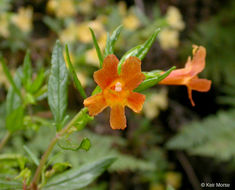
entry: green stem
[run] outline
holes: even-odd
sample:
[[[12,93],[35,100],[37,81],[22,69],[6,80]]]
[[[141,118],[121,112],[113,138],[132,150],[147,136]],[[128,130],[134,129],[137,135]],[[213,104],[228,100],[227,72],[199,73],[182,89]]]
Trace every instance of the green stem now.
[[[11,134],[10,132],[7,132],[0,143],[0,152],[1,150],[9,139]]]
[[[44,153],[41,159],[38,167],[33,178],[31,185],[31,189],[36,190],[38,189],[37,186],[39,180],[41,175],[41,172],[49,156],[55,145],[60,138],[61,137],[68,132],[68,131],[74,124],[79,117],[80,116],[79,111],[70,122],[60,131],[56,134],[56,135],[51,141],[47,149]]]

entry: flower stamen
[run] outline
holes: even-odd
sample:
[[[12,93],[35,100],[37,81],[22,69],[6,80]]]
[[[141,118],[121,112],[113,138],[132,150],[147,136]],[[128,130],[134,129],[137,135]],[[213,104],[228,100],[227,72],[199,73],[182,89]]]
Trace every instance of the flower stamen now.
[[[115,86],[115,91],[118,92],[122,91],[122,84],[119,82],[117,82]]]

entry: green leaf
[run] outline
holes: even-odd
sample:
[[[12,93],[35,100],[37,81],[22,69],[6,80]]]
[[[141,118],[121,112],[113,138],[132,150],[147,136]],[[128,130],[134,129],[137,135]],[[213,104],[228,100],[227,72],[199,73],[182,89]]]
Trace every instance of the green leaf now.
[[[89,139],[88,138],[84,138],[80,144],[80,149],[82,149],[86,151],[88,151],[90,149],[91,145],[91,143]]]
[[[75,70],[71,62],[69,54],[68,45],[65,46],[66,54],[66,58],[69,68],[70,74],[74,82],[77,89],[81,95],[84,99],[87,97],[85,91],[82,86],[81,83],[77,77]]]
[[[10,113],[6,118],[6,127],[8,131],[13,132],[17,131],[18,130],[22,129],[23,125],[24,111],[24,110],[23,106],[19,106],[19,107]]]
[[[32,67],[31,62],[29,49],[26,53],[25,58],[24,56],[23,69],[23,75],[22,82],[26,90],[28,91],[31,86],[32,80]]]
[[[107,169],[115,160],[115,158],[112,158],[108,157],[110,158],[105,158],[101,160],[91,163],[85,165],[79,168],[75,168],[71,170],[65,172],[56,176],[49,181],[49,183],[44,186],[43,190],[55,190],[53,189],[60,190],[64,190],[65,188],[71,190],[75,190],[80,189],[85,187],[91,183]]]
[[[64,163],[55,163],[52,167],[52,169],[46,172],[45,176],[48,178],[49,178],[58,173],[60,173],[67,169],[72,167],[72,166],[71,164],[67,162],[62,162]]]
[[[58,146],[63,149],[65,150],[69,150],[76,151],[82,149],[86,151],[88,151],[90,149],[91,145],[90,140],[88,138],[84,138],[79,145],[78,143],[72,141],[72,140],[67,138],[63,139],[63,138],[58,141]]]
[[[163,74],[161,74],[161,71],[157,71],[154,73],[155,72],[144,73],[146,77],[146,79],[133,91],[139,92],[149,88],[156,85],[157,84],[162,80],[168,76],[176,67],[174,66],[168,70]]]
[[[123,64],[126,59],[131,56],[135,56],[139,58],[141,60],[145,57],[150,48],[154,42],[157,36],[160,31],[160,29],[156,29],[153,34],[148,38],[150,39],[148,39],[141,45],[139,45],[133,48],[123,55],[123,56],[119,62],[118,67],[118,71],[120,74],[122,64]]]
[[[15,91],[22,100],[22,96],[21,93],[19,89],[15,83],[12,76],[11,75],[9,70],[6,65],[5,61],[3,57],[0,57],[0,61],[4,72],[8,80],[14,89]]]
[[[101,92],[103,90],[99,87],[101,86],[96,86],[96,87],[93,91],[91,95],[92,95],[92,96]]]
[[[88,109],[86,108],[82,108],[84,109],[81,109],[77,116],[75,121],[74,122],[73,126],[76,127],[77,130],[81,130],[86,126],[88,122],[93,120],[95,118],[88,115],[90,114],[87,114]]]
[[[40,89],[44,81],[46,74],[45,76],[45,72],[44,68],[41,68],[37,75],[36,79],[32,82],[32,84],[29,89],[29,92],[34,94],[35,93]]]
[[[39,164],[39,160],[38,159],[29,148],[25,145],[23,147],[24,149],[28,154],[34,163],[38,166]]]
[[[13,181],[8,179],[4,179],[0,178],[0,189],[3,190],[12,190],[10,189],[18,190],[22,190],[22,188],[23,184],[17,181]]]
[[[91,28],[89,28],[92,36],[93,42],[95,46],[98,58],[99,58],[100,66],[101,67],[102,67],[103,61],[103,56],[101,52],[100,48],[96,39],[94,32]]]
[[[52,55],[51,66],[51,72],[49,76],[48,87],[48,101],[49,105],[54,117],[54,119],[56,123],[57,130],[59,130],[62,128],[62,124],[65,114],[67,106],[67,98],[68,78],[68,74],[66,66],[63,55],[63,51],[62,46],[59,41],[57,41],[53,49]]]
[[[0,157],[0,163],[2,166],[6,165],[4,166],[20,167],[21,170],[24,169],[25,164],[27,160],[27,158],[19,154],[13,154],[9,153],[7,154],[1,154]]]
[[[14,110],[20,106],[22,102],[21,103],[21,99],[17,93],[16,93],[15,89],[11,86],[8,91],[6,99],[6,111],[7,115],[11,114]],[[20,75],[21,75],[20,73],[22,72],[20,68],[16,71],[16,73],[14,79],[15,84],[19,90],[21,87],[21,79]]]
[[[114,46],[120,34],[122,29],[123,29],[123,26],[121,25],[117,27],[112,34],[110,38],[109,36],[107,39],[106,47],[104,53],[104,57],[108,56],[109,54],[113,54],[114,52]]]

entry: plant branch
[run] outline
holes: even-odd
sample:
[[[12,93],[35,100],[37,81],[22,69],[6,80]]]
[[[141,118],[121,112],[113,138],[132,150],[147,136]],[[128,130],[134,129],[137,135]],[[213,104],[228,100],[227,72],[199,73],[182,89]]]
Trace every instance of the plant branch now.
[[[1,150],[9,139],[11,135],[10,131],[9,133],[8,131],[3,138],[0,143],[0,152]]]
[[[48,146],[47,150],[44,153],[41,159],[38,167],[36,171],[32,181],[31,184],[31,189],[36,190],[38,189],[37,186],[39,180],[41,175],[41,172],[49,156],[55,145],[60,138],[61,137],[68,132],[68,130],[72,127],[79,117],[80,116],[80,112],[78,112],[74,117],[62,130],[58,132],[54,138],[53,138]]]

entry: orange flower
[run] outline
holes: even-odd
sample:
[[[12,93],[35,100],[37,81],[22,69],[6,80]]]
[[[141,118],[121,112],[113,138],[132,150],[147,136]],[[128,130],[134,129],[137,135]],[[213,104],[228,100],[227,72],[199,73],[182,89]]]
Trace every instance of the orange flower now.
[[[145,100],[145,96],[141,94],[132,91],[146,78],[141,72],[141,61],[136,57],[130,57],[126,60],[122,66],[120,75],[118,75],[117,67],[119,61],[115,55],[108,55],[104,60],[103,64],[103,68],[99,70],[94,73],[94,79],[97,84],[102,88],[102,92],[93,96],[89,97],[84,100],[84,104],[88,109],[91,116],[97,115],[99,113],[109,106],[111,108],[110,119],[110,124],[112,129],[125,129],[126,127],[125,106],[127,106],[137,113],[141,111]]]
[[[205,68],[205,64],[206,50],[204,47],[200,46],[193,45],[193,57],[192,61],[190,56],[188,59],[185,68],[172,71],[169,76],[166,77],[166,78],[159,82],[159,84],[174,85],[183,85],[187,86],[188,91],[188,95],[192,105],[195,106],[195,104],[192,98],[192,90],[195,90],[201,92],[206,92],[210,90],[211,85],[211,81],[206,79],[199,79],[197,75],[199,73]]]

